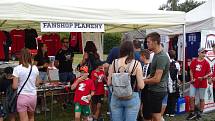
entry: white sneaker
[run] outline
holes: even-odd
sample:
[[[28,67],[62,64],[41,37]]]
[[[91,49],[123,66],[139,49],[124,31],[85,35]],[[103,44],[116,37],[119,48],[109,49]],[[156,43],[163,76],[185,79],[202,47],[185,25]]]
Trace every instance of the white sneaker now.
[[[50,109],[46,107],[47,108],[43,107],[42,106],[42,111],[44,111],[49,112],[50,110]]]
[[[39,108],[36,108],[36,114],[40,114],[41,112]]]
[[[161,120],[161,121],[165,121],[165,120],[162,115]]]

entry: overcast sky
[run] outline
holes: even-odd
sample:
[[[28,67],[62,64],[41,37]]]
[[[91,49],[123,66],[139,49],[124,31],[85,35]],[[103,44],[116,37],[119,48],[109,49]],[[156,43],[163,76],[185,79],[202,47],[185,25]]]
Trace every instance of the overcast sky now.
[[[164,4],[168,1],[166,0],[147,0],[148,4],[149,2],[151,6],[147,6],[152,8],[150,9],[157,10],[158,9],[160,5]],[[186,1],[184,0],[179,0],[180,3]],[[206,0],[194,0],[197,1],[208,1]]]

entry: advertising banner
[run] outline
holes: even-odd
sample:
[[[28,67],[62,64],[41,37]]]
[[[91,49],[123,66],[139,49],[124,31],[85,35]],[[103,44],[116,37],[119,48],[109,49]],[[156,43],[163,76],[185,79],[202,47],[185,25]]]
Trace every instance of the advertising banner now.
[[[213,65],[215,62],[215,56],[212,50],[212,45],[215,44],[215,30],[202,30],[201,33],[201,47],[205,48],[208,52],[207,52],[206,56],[210,64]]]
[[[104,24],[99,24],[87,23],[83,23],[67,22],[41,22],[40,24],[41,28],[41,32],[102,32],[106,31],[104,29]]]
[[[215,63],[215,55],[212,50],[212,45],[215,44],[215,30],[202,30],[201,33],[201,44],[200,46],[204,48],[208,51],[206,54],[206,58],[210,64],[211,70],[212,72],[213,70],[213,66]],[[213,86],[211,83],[211,86],[210,84],[206,90],[205,95],[205,107],[204,112],[206,112],[210,111],[215,110],[215,104],[213,98]]]

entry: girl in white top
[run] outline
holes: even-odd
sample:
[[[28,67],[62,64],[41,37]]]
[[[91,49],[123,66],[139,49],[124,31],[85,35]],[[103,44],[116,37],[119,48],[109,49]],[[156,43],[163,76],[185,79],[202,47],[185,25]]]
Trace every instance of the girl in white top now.
[[[21,64],[14,68],[13,75],[14,76],[13,81],[13,87],[14,89],[18,89],[17,92],[19,92],[19,91],[25,82],[29,74],[31,67],[32,66],[32,71],[29,78],[18,96],[17,103],[17,111],[19,114],[20,121],[34,121],[34,113],[36,106],[37,94],[36,89],[36,85],[39,84],[39,73],[38,68],[34,65],[32,65],[32,61],[32,59],[30,51],[27,49],[22,49],[21,52],[20,63]]]

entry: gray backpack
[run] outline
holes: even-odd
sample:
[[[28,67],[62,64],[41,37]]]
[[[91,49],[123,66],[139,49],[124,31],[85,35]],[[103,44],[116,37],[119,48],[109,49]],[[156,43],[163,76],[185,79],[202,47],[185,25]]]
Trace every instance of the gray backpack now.
[[[115,59],[113,65],[114,69],[114,73],[112,75],[112,81],[113,91],[113,95],[114,95],[120,99],[131,99],[132,97],[132,95],[134,87],[131,86],[131,76],[133,73],[138,64],[135,63],[138,63],[134,60],[128,64],[126,68],[123,67],[118,67],[118,59]],[[129,72],[130,66],[133,62],[134,64],[133,68],[131,72],[130,74]],[[120,69],[124,68],[123,69],[125,70],[121,72],[120,73]],[[117,69],[118,71],[115,70]],[[134,85],[135,87],[135,84]]]

